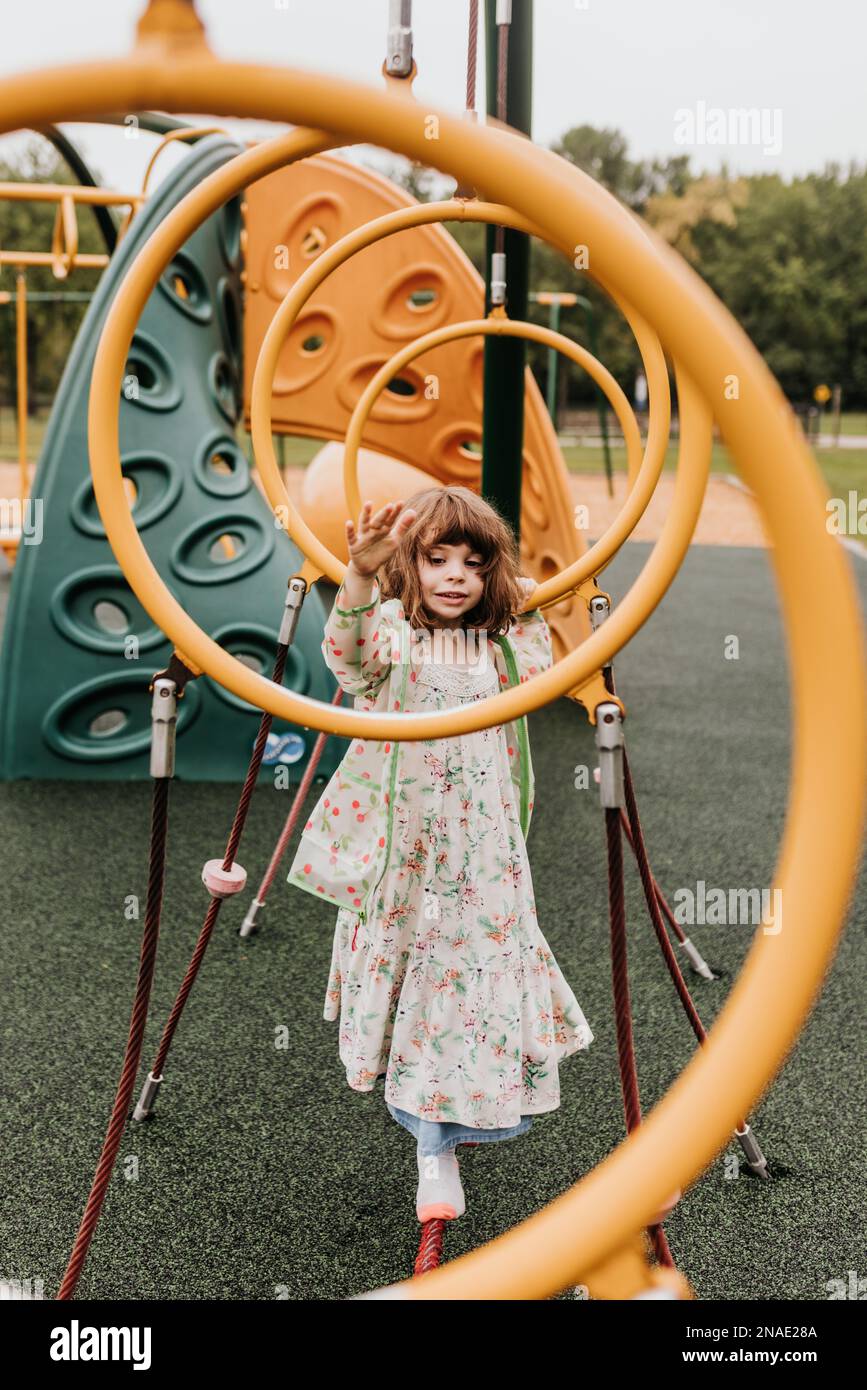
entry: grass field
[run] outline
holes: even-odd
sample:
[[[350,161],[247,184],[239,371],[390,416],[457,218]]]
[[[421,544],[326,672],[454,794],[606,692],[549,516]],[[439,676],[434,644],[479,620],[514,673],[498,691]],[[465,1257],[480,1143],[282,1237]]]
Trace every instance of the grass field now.
[[[867,448],[842,450],[834,449],[816,451],[816,457],[832,495],[844,495],[848,489],[854,489],[863,494],[867,492]],[[590,446],[564,446],[563,453],[567,466],[572,473],[601,473],[604,469],[604,456],[601,448]],[[295,437],[286,439],[278,448],[278,460],[282,446],[286,467],[301,467],[307,464],[321,446],[321,441]],[[736,472],[729,452],[721,443],[714,443],[710,470],[715,473],[728,474]],[[615,472],[626,472],[626,451],[622,447],[611,450],[612,466]],[[668,448],[665,465],[666,470],[674,471],[677,461],[677,442]],[[243,438],[249,453],[250,437],[245,434]]]
[[[854,489],[862,495],[867,494],[867,448],[851,449],[821,449],[815,454],[832,496],[845,496],[848,490]],[[277,457],[289,467],[304,467],[323,445],[321,440],[301,437],[277,439]],[[588,445],[565,445],[563,451],[567,467],[574,473],[601,473],[604,469],[604,455],[601,448]],[[8,406],[0,408],[0,462],[13,463],[18,459],[14,413]],[[34,463],[38,458],[48,417],[44,413],[29,422],[27,458]],[[732,473],[736,471],[726,447],[717,442],[713,447],[711,470],[716,473]],[[841,432],[849,435],[867,433],[867,414],[854,413],[843,417]],[[626,449],[614,447],[611,452],[613,470],[617,472],[626,472]],[[668,446],[665,470],[675,470],[677,459],[677,441]],[[248,456],[253,457],[250,435],[241,429],[238,436]]]
[[[841,415],[840,433],[845,435],[860,434],[867,434],[867,412],[854,412]],[[823,429],[830,429],[830,423],[823,422]]]

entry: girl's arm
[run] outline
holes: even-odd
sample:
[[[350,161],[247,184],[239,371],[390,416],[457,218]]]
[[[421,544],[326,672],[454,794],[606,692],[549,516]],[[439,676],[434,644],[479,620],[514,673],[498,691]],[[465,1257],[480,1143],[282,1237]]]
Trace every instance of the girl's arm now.
[[[392,665],[394,628],[382,614],[379,583],[374,577],[363,580],[356,576],[349,576],[340,587],[325,627],[322,650],[325,661],[345,692],[355,695],[368,695],[374,693],[388,676]],[[360,598],[360,603],[351,602]]]

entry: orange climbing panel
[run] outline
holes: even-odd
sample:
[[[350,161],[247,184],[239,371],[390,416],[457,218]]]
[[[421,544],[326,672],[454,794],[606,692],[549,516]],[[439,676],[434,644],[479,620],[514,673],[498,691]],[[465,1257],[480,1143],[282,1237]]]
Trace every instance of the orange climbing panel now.
[[[272,420],[274,432],[342,440],[358,397],[373,375],[400,345],[442,324],[484,315],[484,283],[471,262],[442,225],[408,229],[362,250],[323,283],[302,310],[282,349],[275,377]],[[248,425],[252,379],[261,344],[278,304],[318,253],[361,223],[414,202],[409,195],[382,176],[333,155],[319,155],[269,175],[247,188],[243,205],[246,281],[244,324],[244,410]],[[378,398],[361,441],[368,448],[415,466],[436,481],[480,488],[484,344],[480,337],[446,344],[411,362]],[[576,529],[568,475],[544,401],[528,367],[526,374],[524,457],[521,520],[521,553],[524,572],[543,582],[586,552],[583,536]],[[568,597],[546,612],[557,658],[570,651],[590,633],[583,603]],[[329,517],[330,529],[342,532],[346,512],[339,459],[333,456],[335,517]],[[307,519],[313,529],[324,520],[320,511]]]

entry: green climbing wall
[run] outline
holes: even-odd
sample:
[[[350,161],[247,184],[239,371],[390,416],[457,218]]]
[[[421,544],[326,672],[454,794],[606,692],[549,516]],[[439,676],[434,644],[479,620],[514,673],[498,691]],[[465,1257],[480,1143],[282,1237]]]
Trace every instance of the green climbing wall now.
[[[172,647],[129,589],[104,534],[90,479],[87,445],[87,407],[94,354],[106,312],[132,259],[169,210],[207,175],[241,152],[237,144],[217,135],[200,140],[145,205],[107,267],[76,340],[57,393],[31,495],[42,508],[42,540],[19,546],[0,658],[0,777],[129,780],[149,777],[150,708],[149,681],[168,662]],[[119,420],[123,473],[135,495],[133,515],[150,557],[175,598],[214,640],[270,677],[288,577],[300,567],[301,555],[274,522],[234,432],[240,409],[242,321],[239,199],[234,200],[200,227],[168,267],[142,314],[127,365]],[[179,707],[176,776],[192,780],[236,781],[245,771],[261,713],[203,676],[189,684]],[[320,653],[325,611],[315,587],[306,600],[284,677],[285,686],[327,703],[336,687]],[[274,721],[274,733],[301,736],[304,755],[289,765],[288,779],[297,782],[317,733]],[[319,766],[329,776],[345,750],[347,740],[331,738]],[[261,780],[274,780],[274,767],[264,766]]]

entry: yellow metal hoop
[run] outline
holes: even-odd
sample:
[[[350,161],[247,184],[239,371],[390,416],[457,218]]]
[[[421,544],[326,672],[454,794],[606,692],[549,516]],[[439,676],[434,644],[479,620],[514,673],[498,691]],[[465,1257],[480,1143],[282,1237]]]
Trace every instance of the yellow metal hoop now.
[[[291,722],[344,735],[408,741],[447,736],[505,722],[582,686],[626,643],[654,609],[677,571],[694,529],[705,486],[710,454],[710,416],[688,380],[679,373],[681,405],[681,454],[684,460],[663,534],[635,584],[606,623],[576,650],[540,676],[471,705],[440,712],[387,714],[357,711],[326,704],[288,690],[253,671],[208,637],[169,593],[147,554],[133,521],[121,476],[118,436],[119,407],[124,366],[140,314],[162,271],[202,220],[249,182],[330,144],[321,132],[297,130],[290,135],[242,154],[209,176],[180,202],[156,229],[131,266],[109,310],[95,358],[89,412],[89,433],[95,494],[110,544],[131,586],[157,624],[194,663],[240,697]],[[279,328],[294,303],[294,288],[280,306],[263,344],[253,388],[254,442],[264,485],[280,523],[288,512],[290,533],[317,567],[328,574],[335,564],[339,581],[344,568],[309,530],[291,506],[274,457],[267,412],[270,399],[269,371],[279,349]],[[635,333],[645,338],[644,355],[657,390],[669,401],[664,359],[654,335],[633,315]],[[512,210],[487,204],[481,220],[521,220]],[[664,451],[668,417],[660,410],[654,447]],[[537,589],[537,603],[543,602],[547,585],[562,583],[556,578]]]
[[[635,478],[646,468],[651,489],[655,486],[662,468],[662,456],[658,457],[658,468],[649,454],[642,460],[641,438],[636,419],[625,394],[607,368],[585,349],[564,335],[531,322],[492,316],[488,318],[443,326],[415,339],[397,352],[380,367],[366,387],[356,404],[347,429],[344,454],[344,484],[350,515],[357,517],[362,504],[358,483],[358,454],[365,425],[379,395],[393,377],[412,360],[445,343],[476,335],[517,337],[529,339],[555,349],[586,370],[603,391],[612,407],[624,433],[630,476]],[[528,608],[535,608],[546,601],[546,590],[558,579],[539,584],[527,600]]]
[[[264,337],[255,368],[251,393],[251,430],[255,456],[262,482],[276,515],[285,520],[286,529],[318,571],[340,584],[345,565],[320,542],[300,515],[288,495],[277,462],[271,429],[271,401],[279,354],[303,307],[328,276],[361,250],[383,238],[414,227],[454,220],[506,225],[543,240],[548,238],[539,226],[510,207],[475,200],[454,199],[402,208],[370,220],[326,248],[297,280],[279,306]],[[670,397],[667,369],[659,340],[642,317],[607,282],[596,276],[631,326],[646,371],[650,405],[649,429],[643,464],[639,471],[629,470],[630,492],[615,521],[582,558],[539,586],[529,602],[536,606],[547,605],[573,590],[587,578],[600,573],[637,524],[646,509],[664,464],[670,424]],[[700,471],[689,475],[690,488],[703,491],[707,478]],[[641,576],[634,587],[640,593]],[[692,505],[684,498],[684,510]]]
[[[705,424],[716,411],[723,435],[763,514],[789,642],[794,717],[789,810],[773,885],[782,891],[787,920],[784,934],[758,937],[703,1048],[637,1130],[576,1187],[498,1240],[417,1280],[398,1285],[396,1296],[416,1299],[543,1298],[580,1279],[627,1245],[677,1186],[685,1187],[705,1168],[784,1061],[829,963],[860,861],[867,782],[867,680],[858,599],[845,552],[824,527],[826,490],[780,389],[745,334],[689,267],[581,172],[522,138],[438,112],[436,150],[426,137],[429,115],[414,103],[364,86],[297,70],[218,62],[205,52],[184,58],[152,40],[142,57],[24,75],[0,83],[0,132],[144,107],[296,123],[311,121],[339,132],[318,148],[350,138],[385,147],[441,169],[513,206],[532,208],[547,239],[567,250],[578,243],[590,246],[594,264],[650,322],[664,324],[663,342],[674,359],[690,360],[690,376],[679,372],[680,405]],[[117,414],[96,410],[92,393],[90,431],[94,482],[101,514],[131,585],[154,617],[153,580],[126,505],[117,452]],[[471,731],[539,707],[616,651],[622,607],[572,657],[564,679],[539,677],[500,697],[495,717],[482,717],[484,702],[474,707]],[[109,349],[123,345],[122,333],[102,352],[102,388],[119,393],[124,355],[112,370]],[[168,607],[172,639],[197,638],[199,629]],[[846,757],[828,756],[828,728],[845,730]],[[241,693],[257,706],[263,680],[255,677]],[[634,1275],[617,1285],[621,1298],[639,1290],[641,1278]],[[666,550],[677,543],[669,515],[663,534]],[[651,559],[657,584],[663,564],[658,545]],[[389,736],[366,721],[365,729],[375,737]],[[734,378],[740,386],[736,400],[727,391]],[[195,642],[211,658],[211,644]]]

